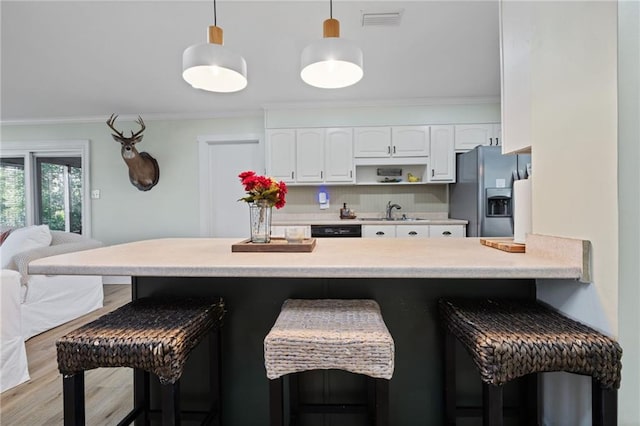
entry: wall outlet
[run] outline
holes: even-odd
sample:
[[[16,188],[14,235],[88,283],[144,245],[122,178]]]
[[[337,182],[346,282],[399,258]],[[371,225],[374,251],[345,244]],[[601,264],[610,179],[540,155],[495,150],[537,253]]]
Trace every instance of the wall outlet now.
[[[98,189],[96,189],[91,191],[91,199],[99,199],[100,197],[100,190]]]
[[[329,209],[330,205],[329,201],[327,199],[326,203],[324,203],[320,204],[320,209]]]

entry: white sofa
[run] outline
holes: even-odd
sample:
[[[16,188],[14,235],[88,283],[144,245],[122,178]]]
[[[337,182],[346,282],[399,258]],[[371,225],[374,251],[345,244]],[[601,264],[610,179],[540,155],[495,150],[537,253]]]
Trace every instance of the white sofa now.
[[[0,333],[1,337],[0,346],[1,353],[0,384],[0,391],[4,391],[30,379],[29,374],[24,340],[22,336],[22,324],[20,296],[20,275],[17,271],[2,269],[1,274],[0,296],[1,314]]]
[[[49,231],[41,226],[23,228],[13,231],[2,246],[3,263],[2,278],[2,332],[1,339],[2,349],[0,389],[3,391],[28,379],[28,374],[9,374],[9,370],[21,371],[22,366],[19,353],[24,351],[24,341],[36,335],[86,314],[103,306],[103,295],[102,276],[49,276],[28,274],[28,263],[36,259],[99,247],[103,245],[98,241],[80,235],[58,231]],[[27,250],[16,249],[15,241],[10,240],[14,232],[23,233],[26,228],[37,228],[39,241],[34,244],[32,240],[19,240]],[[5,357],[5,343],[9,349],[17,344],[15,335],[17,324],[20,328],[20,338],[22,349],[16,348]],[[5,299],[12,305],[5,310]],[[19,302],[19,310],[15,310],[15,299]],[[47,245],[47,230],[50,234],[50,241]]]

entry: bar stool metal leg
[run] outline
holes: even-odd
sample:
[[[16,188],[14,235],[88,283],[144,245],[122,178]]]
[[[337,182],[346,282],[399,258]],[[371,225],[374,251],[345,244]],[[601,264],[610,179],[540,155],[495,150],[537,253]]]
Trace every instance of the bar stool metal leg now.
[[[444,394],[445,416],[445,426],[455,426],[456,422],[456,377],[455,336],[447,329],[444,336]]]
[[[284,417],[283,394],[283,377],[279,377],[269,381],[270,415],[270,426],[284,426]]]
[[[388,426],[389,422],[389,380],[378,378],[374,379],[375,383],[375,426]]]
[[[208,416],[204,419],[203,424],[213,424],[219,426],[222,422],[222,412],[221,365],[220,349],[221,347],[221,334],[218,328],[213,328],[209,337],[209,354],[216,354],[216,356],[210,356],[211,360],[210,368],[209,383],[211,395],[211,404]]]
[[[173,426],[180,425],[180,421],[179,384],[179,380],[172,384],[160,384],[162,405],[162,426]]]
[[[602,387],[600,382],[592,378],[592,422],[593,426],[613,426],[617,425],[617,390],[609,390]]]
[[[538,388],[539,373],[534,373],[524,376],[522,379],[525,385],[522,394],[520,404],[520,419],[519,421],[521,425],[532,426],[538,426],[540,418],[538,402],[539,398],[538,392],[539,386]]]
[[[483,426],[503,426],[503,415],[502,411],[503,403],[503,387],[489,384],[483,382],[482,386],[483,402]]]
[[[85,422],[85,408],[84,385],[84,372],[79,372],[73,375],[63,377],[63,402],[64,426],[84,426]]]
[[[299,373],[294,373],[287,375],[288,379],[289,391],[289,402],[290,422],[290,426],[297,426],[300,419],[300,396],[299,377]]]

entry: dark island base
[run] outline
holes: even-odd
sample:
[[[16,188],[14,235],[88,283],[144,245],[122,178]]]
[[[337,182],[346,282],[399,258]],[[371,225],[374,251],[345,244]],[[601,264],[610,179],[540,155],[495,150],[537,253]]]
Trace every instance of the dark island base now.
[[[395,341],[395,372],[390,384],[390,424],[396,426],[443,425],[442,368],[442,335],[438,324],[437,301],[440,297],[496,297],[535,298],[535,280],[457,279],[347,279],[253,278],[197,278],[137,277],[133,280],[133,297],[166,294],[199,296],[204,295],[217,295],[224,298],[228,310],[222,330],[223,346],[223,425],[228,426],[268,426],[268,381],[264,370],[263,341],[279,313],[283,301],[289,298],[372,298],[380,304],[384,319]],[[309,402],[363,402],[365,382],[361,377],[344,372],[331,370],[305,373],[300,380],[301,393]],[[183,376],[181,386],[183,409],[200,409],[206,405],[206,347],[205,343],[194,351]],[[470,359],[462,354],[458,359],[458,405],[479,406],[481,399],[481,382]],[[313,426],[355,426],[367,424],[361,415],[321,415],[304,415],[299,424]],[[505,405],[517,405],[520,390],[516,384],[509,384],[505,390]],[[480,419],[460,419],[458,425],[480,425]]]

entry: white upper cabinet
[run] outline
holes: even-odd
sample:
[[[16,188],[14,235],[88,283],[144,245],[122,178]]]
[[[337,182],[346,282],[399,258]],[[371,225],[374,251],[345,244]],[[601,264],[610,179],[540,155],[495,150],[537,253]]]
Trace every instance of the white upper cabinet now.
[[[428,181],[431,182],[451,183],[455,181],[456,174],[455,169],[454,130],[454,125],[434,125],[430,127],[430,149],[429,162],[430,170],[428,174]]]
[[[355,153],[355,157],[360,158],[416,157],[425,157],[429,155],[429,126],[397,126],[387,127],[366,127],[356,128],[354,136]]]
[[[354,140],[354,149],[356,157],[366,157],[370,158],[375,157],[389,157],[391,154],[391,127],[361,127],[355,129]]]
[[[293,129],[277,129],[266,131],[266,160],[267,174],[275,179],[290,183],[295,181],[296,157],[296,152],[295,148],[296,142],[296,131]]]
[[[290,183],[310,184],[327,182],[340,183],[354,183],[353,148],[353,128],[302,128],[300,129],[272,129],[266,131],[267,139],[266,147],[267,167],[267,174],[277,179]]]
[[[392,127],[391,146],[391,155],[398,157],[408,157],[429,156],[430,140],[429,126],[398,126]]]
[[[533,27],[532,20],[535,15],[533,9],[534,5],[530,2],[512,2],[500,1],[500,48],[501,70],[501,112],[505,138],[502,148],[502,154],[527,152],[531,152],[531,101],[532,97],[531,88],[531,56],[533,33]]]
[[[327,182],[354,182],[353,163],[353,128],[328,128],[325,133],[324,156],[324,180]]]
[[[307,129],[296,129],[296,182],[322,182],[324,178],[324,163],[325,141],[325,129],[320,129],[311,128]]]
[[[501,127],[500,123],[485,123],[481,124],[471,124],[455,125],[455,151],[462,152],[468,151],[479,145],[498,146],[501,142],[500,131]]]

